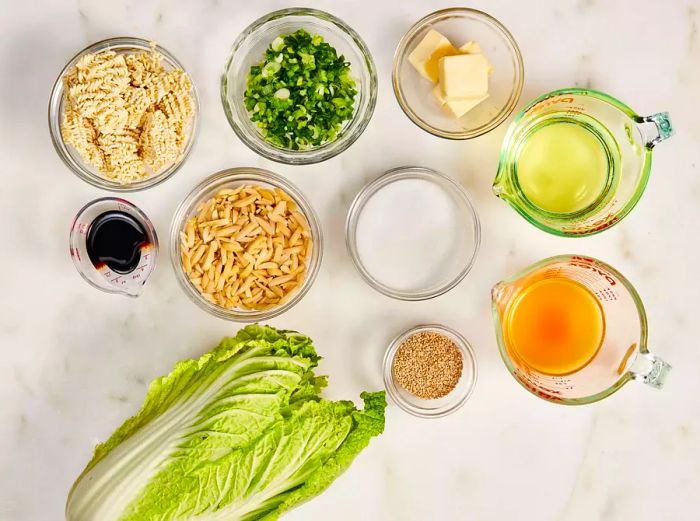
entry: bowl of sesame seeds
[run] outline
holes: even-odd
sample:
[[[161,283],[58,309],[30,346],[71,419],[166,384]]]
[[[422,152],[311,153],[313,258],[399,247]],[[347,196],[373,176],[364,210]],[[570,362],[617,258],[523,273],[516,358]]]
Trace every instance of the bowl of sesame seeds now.
[[[384,356],[383,369],[385,387],[390,397],[401,409],[415,416],[426,418],[436,418],[448,415],[460,408],[472,394],[477,378],[477,367],[474,352],[468,341],[458,332],[445,326],[433,324],[415,326],[396,337],[390,344]]]

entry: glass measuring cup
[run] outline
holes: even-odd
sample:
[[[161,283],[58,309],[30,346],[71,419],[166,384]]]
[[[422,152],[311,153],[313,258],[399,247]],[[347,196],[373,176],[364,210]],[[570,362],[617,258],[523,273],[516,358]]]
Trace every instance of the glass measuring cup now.
[[[84,280],[99,290],[111,293],[123,294],[132,297],[137,297],[142,293],[145,282],[155,267],[156,263],[158,247],[158,240],[154,227],[146,215],[138,208],[126,200],[119,198],[106,197],[94,200],[83,207],[76,216],[71,227],[69,240],[71,257],[76,268]],[[135,220],[142,226],[147,239],[139,245],[139,253],[140,257],[135,268],[127,273],[118,273],[102,263],[98,265],[94,264],[89,255],[87,245],[87,240],[91,225],[100,216],[108,212],[122,212]]]
[[[562,236],[583,236],[598,233],[616,224],[632,210],[641,197],[649,177],[653,147],[674,133],[667,113],[659,113],[649,116],[640,116],[625,104],[602,92],[584,89],[564,89],[551,92],[536,99],[517,115],[511,124],[502,145],[498,170],[493,186],[494,194],[506,201],[529,222],[547,232]],[[528,142],[534,134],[549,125],[566,123],[569,130],[583,131],[583,136],[591,141],[602,167],[601,177],[594,191],[590,194],[591,200],[581,208],[572,207],[574,211],[552,211],[535,204],[527,197],[518,176],[518,162]],[[546,155],[556,154],[556,146],[543,149]],[[581,189],[580,183],[573,189]],[[572,162],[570,157],[562,159]]]
[[[632,380],[639,380],[655,388],[661,388],[671,366],[651,353],[647,347],[647,319],[641,299],[632,285],[614,268],[596,259],[573,255],[562,255],[540,261],[512,277],[496,284],[492,290],[492,308],[500,353],[507,368],[517,381],[533,394],[551,402],[569,405],[589,404],[598,401],[610,395]],[[554,278],[563,278],[579,283],[592,293],[604,315],[604,332],[601,344],[593,358],[585,365],[572,373],[564,375],[549,375],[533,369],[524,363],[505,341],[505,324],[507,314],[522,290],[541,280]]]

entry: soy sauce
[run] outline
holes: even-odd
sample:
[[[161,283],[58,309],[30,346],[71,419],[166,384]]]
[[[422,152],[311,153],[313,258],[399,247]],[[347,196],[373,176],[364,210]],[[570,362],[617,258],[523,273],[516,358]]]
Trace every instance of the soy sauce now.
[[[141,246],[148,242],[147,234],[143,226],[135,219],[126,213],[119,211],[108,211],[98,216],[89,227],[86,244],[88,254],[93,264],[98,268],[104,264],[116,273],[125,274],[132,272],[138,265],[141,258]]]

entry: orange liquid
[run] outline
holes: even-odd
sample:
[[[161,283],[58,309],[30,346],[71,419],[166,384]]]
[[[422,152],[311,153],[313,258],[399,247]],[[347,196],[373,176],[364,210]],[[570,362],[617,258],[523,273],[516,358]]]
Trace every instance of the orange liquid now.
[[[604,316],[599,303],[593,294],[581,284],[565,278],[550,278],[538,281],[522,289],[509,305],[505,315],[504,332],[506,345],[514,358],[537,372],[552,375],[561,375],[573,373],[586,365],[594,358],[600,347],[604,336],[605,328]]]

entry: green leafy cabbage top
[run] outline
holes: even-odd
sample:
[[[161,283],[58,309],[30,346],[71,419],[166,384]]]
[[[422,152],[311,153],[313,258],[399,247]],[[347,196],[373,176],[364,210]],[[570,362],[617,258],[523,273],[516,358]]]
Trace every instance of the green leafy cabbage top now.
[[[331,402],[320,397],[320,391],[326,384],[325,377],[314,376],[313,370],[319,358],[309,338],[294,332],[253,325],[243,329],[233,338],[225,338],[216,349],[198,359],[179,362],[170,374],[152,382],[141,410],[126,422],[104,443],[96,447],[93,458],[73,486],[66,507],[66,521],[132,521],[219,520],[232,521],[275,520],[284,511],[320,493],[345,469],[372,438],[384,430],[385,393],[362,393],[366,408],[360,412],[350,401]]]

